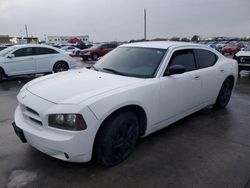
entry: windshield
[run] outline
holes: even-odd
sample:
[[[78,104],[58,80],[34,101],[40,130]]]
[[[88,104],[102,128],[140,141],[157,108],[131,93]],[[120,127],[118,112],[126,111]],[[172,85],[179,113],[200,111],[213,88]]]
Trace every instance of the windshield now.
[[[246,51],[250,51],[250,45],[248,46],[243,50]]]
[[[154,77],[155,73],[161,62],[167,50],[163,49],[146,48],[136,47],[119,47],[114,50],[105,56],[101,59],[95,64],[95,68],[101,71],[109,72],[122,75],[143,78],[150,78]]]
[[[1,57],[5,56],[10,52],[16,48],[13,46],[11,47],[9,47],[1,51],[0,52],[0,56],[3,56]]]

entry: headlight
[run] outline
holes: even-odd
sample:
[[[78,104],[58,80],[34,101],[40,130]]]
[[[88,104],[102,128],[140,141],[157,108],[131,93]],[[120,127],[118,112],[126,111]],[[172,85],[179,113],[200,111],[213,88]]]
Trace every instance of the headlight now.
[[[85,53],[83,54],[85,55],[91,55],[91,52],[87,52]]]
[[[87,128],[86,124],[82,116],[83,115],[77,114],[51,114],[53,115],[49,115],[48,121],[48,125],[51,127],[68,130],[78,131],[83,130]]]

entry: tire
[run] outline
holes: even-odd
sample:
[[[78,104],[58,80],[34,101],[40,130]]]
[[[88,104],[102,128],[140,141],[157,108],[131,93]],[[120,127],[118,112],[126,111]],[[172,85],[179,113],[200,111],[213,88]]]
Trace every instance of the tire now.
[[[3,80],[4,74],[2,70],[0,68],[0,82]]]
[[[60,61],[56,63],[55,64],[53,68],[53,72],[55,73],[69,70],[69,67],[67,63],[63,61]]]
[[[93,61],[97,61],[99,56],[97,56],[99,55],[95,53],[93,54],[92,55],[92,59]]]
[[[231,79],[227,78],[223,83],[217,98],[216,101],[216,103],[214,105],[215,108],[221,109],[226,107],[230,100],[232,92],[233,86],[233,81]]]
[[[125,160],[134,150],[139,136],[139,124],[138,119],[134,113],[128,111],[123,112],[114,115],[108,120],[104,124],[99,131],[96,139],[94,151],[95,157],[99,163],[105,166],[110,167],[118,164]]]
[[[240,76],[241,69],[242,68],[238,67],[238,73]]]
[[[80,55],[80,51],[76,51],[76,56],[79,57]]]

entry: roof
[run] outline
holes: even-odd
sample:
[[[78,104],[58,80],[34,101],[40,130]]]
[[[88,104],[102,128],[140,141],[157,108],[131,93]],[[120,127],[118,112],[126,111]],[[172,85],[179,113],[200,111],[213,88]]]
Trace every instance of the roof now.
[[[179,42],[163,41],[151,41],[149,42],[145,42],[131,43],[122,45],[122,46],[127,47],[138,47],[151,48],[168,49],[170,47],[174,47],[189,46],[193,46],[204,47],[204,45],[197,44],[189,42]]]
[[[20,47],[52,47],[52,46],[41,44],[17,44],[13,46]]]

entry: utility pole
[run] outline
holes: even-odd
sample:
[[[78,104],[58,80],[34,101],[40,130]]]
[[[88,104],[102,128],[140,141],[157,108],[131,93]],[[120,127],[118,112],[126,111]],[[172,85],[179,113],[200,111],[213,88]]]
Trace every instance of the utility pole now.
[[[28,37],[28,28],[27,24],[25,25],[26,37]]]
[[[146,7],[144,10],[144,39],[145,41],[147,37],[146,35],[146,31],[147,27],[146,29],[147,23],[147,19],[146,21],[147,17],[146,12]]]

